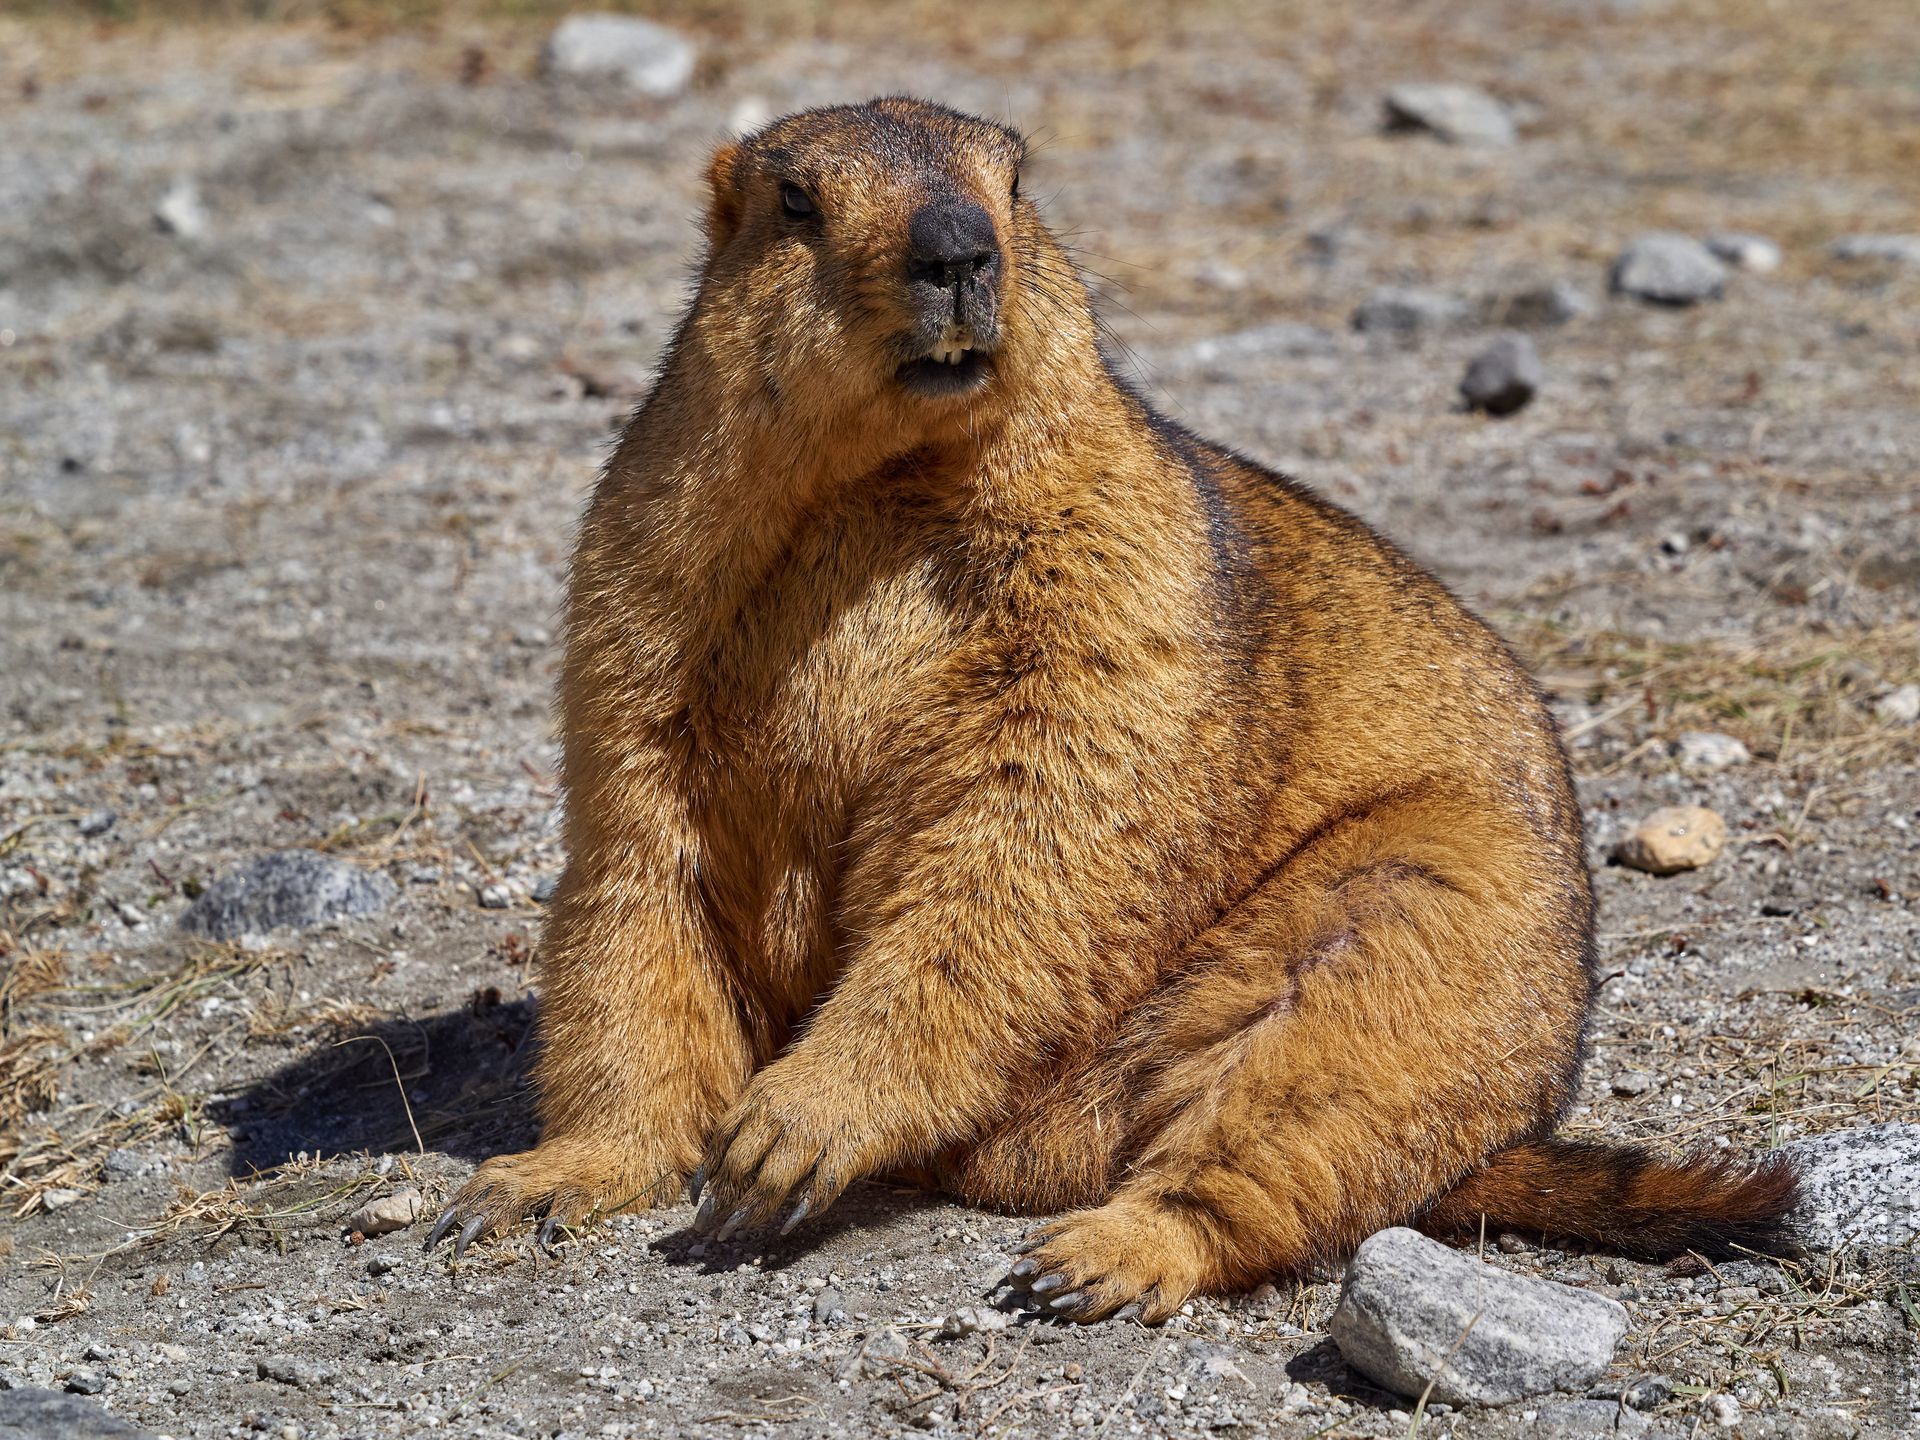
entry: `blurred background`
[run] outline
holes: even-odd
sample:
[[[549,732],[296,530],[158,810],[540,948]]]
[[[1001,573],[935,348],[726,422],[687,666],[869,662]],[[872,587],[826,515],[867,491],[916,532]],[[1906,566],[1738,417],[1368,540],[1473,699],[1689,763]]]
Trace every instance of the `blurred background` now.
[[[559,868],[549,706],[557,603],[572,525],[610,440],[647,385],[697,266],[704,158],[723,137],[800,106],[905,90],[1007,120],[1035,137],[1026,190],[1076,249],[1131,372],[1165,410],[1351,506],[1440,573],[1510,638],[1550,692],[1574,753],[1604,903],[1602,1012],[1574,1128],[1761,1149],[1799,1136],[1919,1116],[1920,754],[1920,28],[1909,0],[1399,0],[1395,3],[665,3],[590,13],[557,4],[12,0],[0,22],[0,1172],[21,1253],[84,1258],[0,1277],[0,1312],[55,1317],[0,1356],[43,1384],[79,1367],[142,1424],[254,1411],[325,1430],[329,1389],[256,1380],[247,1341],[211,1367],[154,1351],[158,1276],[182,1287],[165,1323],[248,1335],[265,1302],[225,1282],[345,1295],[337,1362],[387,1395],[409,1362],[355,1338],[399,1283],[338,1259],[339,1214],[408,1184],[434,1200],[478,1158],[528,1137],[521,1069],[540,904]],[[1783,1330],[1723,1332],[1658,1269],[1628,1268],[1668,1335],[1639,1359],[1807,1425]],[[1894,1423],[1885,1361],[1906,1322],[1874,1269],[1790,1313],[1839,1380],[1805,1379],[1853,1425]],[[1728,838],[1669,879],[1609,863],[1647,814],[1669,804],[1712,809]],[[847,1278],[981,1239],[962,1211],[894,1209],[839,1262]],[[1271,1312],[1237,1361],[1271,1412],[1333,1295],[1325,1285]],[[502,1384],[508,1409],[561,1416],[578,1402],[577,1337],[538,1323],[544,1370]],[[273,910],[180,923],[219,880],[292,849]],[[1385,1410],[1338,1410],[1344,1380],[1290,1411],[1365,1432]],[[1084,1341],[1090,1378],[1139,1359],[1123,1335]],[[424,1288],[407,1316],[479,1324]],[[881,1404],[871,1378],[816,1413]]]

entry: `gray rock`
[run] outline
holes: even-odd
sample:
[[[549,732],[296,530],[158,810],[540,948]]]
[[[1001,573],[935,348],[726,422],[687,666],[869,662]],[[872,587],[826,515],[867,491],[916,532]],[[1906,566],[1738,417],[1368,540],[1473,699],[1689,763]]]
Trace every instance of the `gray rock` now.
[[[1544,1405],[1539,1408],[1528,1434],[1541,1437],[1577,1437],[1618,1434],[1638,1434],[1649,1428],[1649,1421],[1633,1409],[1623,1408],[1617,1400],[1592,1398]]]
[[[1610,1087],[1614,1094],[1629,1097],[1639,1096],[1651,1092],[1658,1083],[1655,1075],[1643,1070],[1627,1070],[1613,1077],[1610,1083]]]
[[[1704,244],[1688,236],[1667,232],[1654,232],[1635,239],[1615,261],[1610,274],[1610,290],[1657,304],[1683,306],[1722,296],[1729,270]]]
[[[67,1392],[80,1395],[99,1395],[106,1389],[106,1380],[99,1372],[86,1369],[76,1369],[67,1376],[64,1382],[64,1387]]]
[[[1409,335],[1458,325],[1468,319],[1469,307],[1457,297],[1440,292],[1408,288],[1386,288],[1375,292],[1354,311],[1351,322],[1354,329],[1364,332]]]
[[[81,836],[89,838],[96,837],[110,831],[117,821],[117,814],[112,810],[103,808],[89,813],[79,820],[76,828]]]
[[[841,1293],[829,1286],[821,1290],[815,1295],[812,1306],[812,1315],[816,1323],[827,1324],[836,1313],[845,1314],[845,1302]]]
[[[145,1173],[147,1163],[138,1152],[122,1147],[117,1147],[109,1150],[102,1160],[102,1177],[109,1181],[116,1181],[136,1178]]]
[[[613,78],[642,95],[665,100],[683,92],[692,80],[698,55],[693,44],[677,32],[648,20],[624,15],[589,13],[569,16],[555,28],[541,55],[543,67],[549,75],[583,78]]]
[[[1383,99],[1389,129],[1424,131],[1456,144],[1501,147],[1514,145],[1518,137],[1510,110],[1499,101],[1475,88],[1451,84],[1410,84],[1393,87]]]
[[[1558,280],[1490,298],[1484,305],[1484,319],[1491,325],[1535,328],[1561,326],[1591,314],[1595,306],[1587,294],[1569,281]]]
[[[531,897],[536,903],[543,904],[550,902],[557,889],[559,875],[546,875],[536,882],[531,891]]]
[[[1844,237],[1834,242],[1829,250],[1834,258],[1845,261],[1886,261],[1905,264],[1920,264],[1920,235],[1865,234]]]
[[[209,228],[208,216],[197,185],[192,180],[183,178],[175,180],[153,210],[155,223],[164,231],[189,240],[203,238]]]
[[[1417,1396],[1432,1382],[1432,1397],[1450,1405],[1503,1404],[1559,1390],[1584,1390],[1604,1374],[1629,1323],[1626,1309],[1611,1299],[1552,1282],[1506,1272],[1406,1228],[1378,1232],[1363,1243],[1348,1266],[1329,1331],[1348,1363],[1374,1382],[1403,1395]]]
[[[1716,257],[1735,268],[1758,274],[1771,273],[1779,268],[1783,257],[1779,246],[1765,237],[1746,233],[1717,233],[1706,237],[1704,243]]]
[[[507,909],[513,905],[513,892],[506,884],[492,883],[481,888],[478,893],[478,901],[482,908],[493,909]]]
[[[1753,757],[1747,747],[1736,737],[1717,732],[1684,732],[1674,744],[1674,754],[1682,768],[1695,771],[1714,772],[1749,763]]]
[[[284,929],[296,929],[378,911],[392,899],[396,888],[387,876],[308,850],[289,850],[267,853],[222,875],[197,898],[179,920],[181,929],[219,941]]]
[[[25,1387],[0,1391],[0,1440],[139,1440],[152,1434],[114,1416],[96,1404],[71,1394],[39,1388]]]
[[[1790,1143],[1781,1150],[1800,1175],[1800,1201],[1793,1220],[1806,1244],[1821,1250],[1898,1247],[1920,1237],[1920,1124],[1887,1124],[1839,1131]]]
[[[302,1389],[311,1389],[331,1383],[336,1374],[335,1368],[323,1362],[290,1355],[281,1354],[264,1357],[255,1362],[258,1377]]]
[[[1460,384],[1461,393],[1470,407],[1498,416],[1512,414],[1525,406],[1536,394],[1544,378],[1543,366],[1533,342],[1524,335],[1510,334],[1500,337],[1473,358]]]
[[[951,1312],[943,1318],[939,1332],[942,1338],[957,1338],[977,1333],[989,1333],[1007,1329],[1012,1319],[1005,1311],[989,1306],[967,1306]]]
[[[1896,725],[1910,725],[1920,721],[1920,684],[1909,684],[1898,688],[1877,699],[1874,706],[1875,716],[1884,723]]]

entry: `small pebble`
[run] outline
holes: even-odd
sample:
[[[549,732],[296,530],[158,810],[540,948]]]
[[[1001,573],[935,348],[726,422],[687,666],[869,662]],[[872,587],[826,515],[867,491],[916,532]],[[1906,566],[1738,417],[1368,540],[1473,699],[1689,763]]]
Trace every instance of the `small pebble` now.
[[[1500,337],[1474,357],[1461,381],[1460,390],[1469,406],[1495,416],[1503,416],[1517,412],[1535,396],[1543,380],[1543,366],[1533,342],[1524,335],[1510,334]]]
[[[407,1187],[372,1201],[353,1212],[346,1220],[345,1227],[348,1232],[357,1231],[367,1237],[382,1235],[409,1227],[418,1220],[423,1204],[421,1194],[413,1187]]]
[[[1669,875],[1700,868],[1719,856],[1727,837],[1725,822],[1716,812],[1701,806],[1678,806],[1659,809],[1648,816],[1615,848],[1614,856],[1621,864],[1656,875]]]
[[[478,896],[479,903],[482,908],[493,909],[503,909],[510,908],[513,902],[513,896],[511,891],[505,884],[495,883],[481,887]]]
[[[1704,243],[1716,257],[1735,268],[1758,274],[1770,273],[1778,269],[1782,261],[1782,253],[1778,245],[1762,236],[1740,233],[1718,233],[1707,237]]]
[[[1875,702],[1874,711],[1876,717],[1884,723],[1892,725],[1910,725],[1920,721],[1920,684],[1907,684],[1881,697]]]
[[[1674,753],[1681,768],[1694,771],[1715,772],[1750,763],[1752,757],[1750,751],[1738,738],[1723,733],[1693,731],[1683,733],[1674,744]]]

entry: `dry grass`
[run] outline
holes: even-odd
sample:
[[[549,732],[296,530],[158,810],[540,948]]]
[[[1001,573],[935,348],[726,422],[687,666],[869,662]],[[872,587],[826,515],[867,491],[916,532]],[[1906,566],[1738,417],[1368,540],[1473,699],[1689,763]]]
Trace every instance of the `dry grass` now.
[[[1502,625],[1548,688],[1612,716],[1621,735],[1647,733],[1628,754],[1638,757],[1685,730],[1706,729],[1735,734],[1759,757],[1812,777],[1920,760],[1920,730],[1877,719],[1871,704],[1881,690],[1920,680],[1920,625],[1910,622],[1837,635],[1812,629],[1783,630],[1745,643],[1670,642],[1611,632],[1579,631],[1527,617],[1507,618]]]
[[[250,1022],[240,1022],[208,1038],[184,1059],[163,1061],[156,1049],[134,1060],[134,1072],[155,1077],[155,1082],[129,1098],[131,1107],[92,1103],[69,1107],[53,1125],[25,1126],[25,1117],[49,1109],[58,1097],[62,1072],[76,1061],[131,1045],[192,1003],[285,957],[276,950],[247,951],[227,945],[197,945],[175,969],[161,974],[105,983],[63,983],[64,968],[34,952],[18,952],[29,960],[8,972],[11,1001],[3,1012],[9,1028],[0,1042],[0,1200],[17,1218],[43,1209],[48,1191],[92,1189],[107,1152],[169,1135],[197,1151],[202,1138],[199,1102],[181,1083],[225,1041],[235,1038]],[[86,1026],[95,1032],[91,1042],[79,1046],[56,1021]],[[14,1024],[21,1008],[33,1011],[33,1023]]]

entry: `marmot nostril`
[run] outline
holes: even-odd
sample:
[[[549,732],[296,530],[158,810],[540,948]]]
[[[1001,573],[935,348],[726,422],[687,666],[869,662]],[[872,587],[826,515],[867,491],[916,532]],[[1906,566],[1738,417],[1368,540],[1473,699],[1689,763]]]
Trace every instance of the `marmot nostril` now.
[[[928,203],[915,212],[909,223],[909,271],[912,277],[950,285],[992,265],[997,257],[997,238],[991,218],[979,204],[967,199],[947,199]]]

